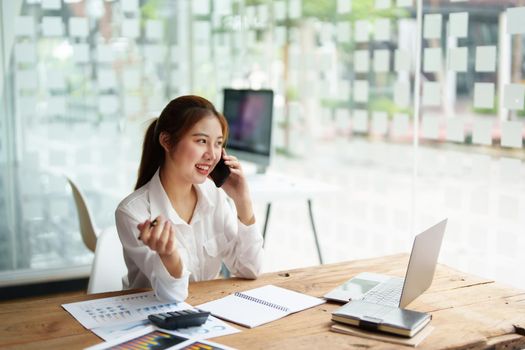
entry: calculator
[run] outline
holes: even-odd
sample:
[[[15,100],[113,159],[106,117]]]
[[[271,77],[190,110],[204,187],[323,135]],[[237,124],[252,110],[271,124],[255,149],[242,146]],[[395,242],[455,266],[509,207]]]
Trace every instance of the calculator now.
[[[148,318],[152,323],[161,328],[172,330],[174,329],[190,327],[199,326],[205,323],[211,312],[204,311],[199,309],[188,309],[177,311],[164,313],[154,314],[149,315]]]

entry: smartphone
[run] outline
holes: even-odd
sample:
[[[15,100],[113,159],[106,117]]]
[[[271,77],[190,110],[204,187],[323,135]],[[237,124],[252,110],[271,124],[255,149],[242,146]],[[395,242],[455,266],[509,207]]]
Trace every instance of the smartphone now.
[[[231,172],[229,166],[226,165],[223,157],[222,156],[220,160],[217,164],[213,170],[210,174],[211,179],[212,179],[217,187],[221,187],[224,183],[230,174]]]

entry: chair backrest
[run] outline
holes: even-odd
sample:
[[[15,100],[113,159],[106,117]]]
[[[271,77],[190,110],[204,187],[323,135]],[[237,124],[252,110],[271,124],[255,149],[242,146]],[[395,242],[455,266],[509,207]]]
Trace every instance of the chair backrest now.
[[[93,223],[85,200],[82,194],[76,185],[71,179],[67,178],[69,184],[72,190],[73,195],[77,211],[79,222],[80,231],[82,236],[83,241],[87,248],[94,252],[96,247],[97,237],[97,233]]]
[[[97,240],[94,259],[88,285],[88,294],[114,291],[122,290],[122,277],[127,274],[127,268],[124,259],[122,246],[117,233],[116,227],[111,227],[102,231]]]

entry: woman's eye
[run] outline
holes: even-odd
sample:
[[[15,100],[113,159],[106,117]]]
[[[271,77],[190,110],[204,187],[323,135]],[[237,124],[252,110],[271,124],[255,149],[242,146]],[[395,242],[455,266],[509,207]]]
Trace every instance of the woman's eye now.
[[[197,142],[205,144],[206,142],[206,140],[204,139],[200,139],[198,140],[197,141]]]

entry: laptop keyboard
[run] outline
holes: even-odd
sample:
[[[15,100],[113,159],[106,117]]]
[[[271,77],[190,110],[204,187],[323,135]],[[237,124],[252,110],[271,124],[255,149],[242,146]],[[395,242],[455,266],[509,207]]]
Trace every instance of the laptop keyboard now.
[[[399,306],[404,280],[401,278],[392,278],[380,284],[365,295],[362,300],[372,303],[379,304],[396,307]]]

